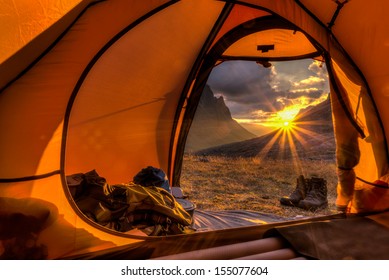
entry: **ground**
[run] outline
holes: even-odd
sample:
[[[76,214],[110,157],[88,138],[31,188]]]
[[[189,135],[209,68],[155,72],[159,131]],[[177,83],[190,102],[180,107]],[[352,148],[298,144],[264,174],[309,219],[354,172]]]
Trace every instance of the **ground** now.
[[[337,180],[335,163],[321,160],[297,160],[293,161],[271,160],[261,161],[255,158],[208,157],[189,155],[185,155],[184,160],[181,181],[182,190],[196,206],[197,209],[208,210],[252,210],[279,215],[283,217],[290,218],[333,214],[337,211],[335,205]],[[301,174],[308,178],[314,176],[326,179],[328,191],[329,208],[314,212],[304,210],[299,208],[280,205],[279,199],[283,196],[289,195],[296,187],[296,179]]]

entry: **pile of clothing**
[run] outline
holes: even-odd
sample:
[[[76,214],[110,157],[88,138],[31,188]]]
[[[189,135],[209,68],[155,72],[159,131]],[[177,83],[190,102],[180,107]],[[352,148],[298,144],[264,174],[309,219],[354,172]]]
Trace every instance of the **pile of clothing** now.
[[[172,194],[170,185],[163,170],[150,166],[140,171],[130,183],[116,184],[112,185],[107,183],[106,179],[102,177],[94,170],[84,173],[79,173],[67,176],[67,183],[74,200],[83,214],[91,220],[99,224],[111,229],[122,232],[127,232],[133,229],[137,229],[142,231],[149,236],[156,236],[189,233],[193,232],[192,226],[192,217],[175,198]]]

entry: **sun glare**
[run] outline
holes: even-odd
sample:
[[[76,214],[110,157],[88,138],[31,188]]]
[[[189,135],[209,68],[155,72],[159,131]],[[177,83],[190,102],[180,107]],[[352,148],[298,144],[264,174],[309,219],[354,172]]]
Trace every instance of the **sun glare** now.
[[[274,119],[276,127],[289,130],[293,128],[294,127],[294,123],[293,120],[299,111],[300,110],[296,107],[292,108],[285,108],[284,110],[277,112],[277,113]]]
[[[285,121],[281,121],[282,124],[281,127],[283,130],[292,130],[295,125],[294,124],[292,120],[287,120]]]
[[[294,119],[298,112],[299,112],[300,108],[296,107],[292,107],[294,108],[285,108],[284,110],[277,112],[277,116],[285,122],[288,122]]]

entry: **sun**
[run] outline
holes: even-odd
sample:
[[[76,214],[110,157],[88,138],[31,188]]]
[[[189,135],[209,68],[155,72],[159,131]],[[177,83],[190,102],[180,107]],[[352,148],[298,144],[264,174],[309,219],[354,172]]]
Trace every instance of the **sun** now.
[[[278,126],[285,130],[289,130],[293,128],[295,124],[294,123],[293,121],[298,111],[296,108],[289,108],[281,111],[277,112]]]
[[[294,126],[294,124],[292,120],[281,120],[281,128],[285,130],[291,130]]]
[[[288,131],[297,128],[298,124],[295,119],[301,108],[300,106],[290,106],[278,111],[274,112],[267,115],[263,114],[267,117],[258,118],[256,122],[251,119],[239,119],[239,123],[257,123],[262,126],[277,130],[280,129],[284,131]],[[262,114],[257,114],[260,116]]]

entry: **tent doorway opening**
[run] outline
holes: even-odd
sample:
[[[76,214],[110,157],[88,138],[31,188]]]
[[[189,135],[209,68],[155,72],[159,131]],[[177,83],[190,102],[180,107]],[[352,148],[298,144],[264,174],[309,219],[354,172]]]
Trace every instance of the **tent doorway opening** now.
[[[337,182],[335,158],[335,144],[329,95],[328,74],[324,63],[310,59],[282,62],[273,62],[269,65],[264,65],[251,61],[226,61],[215,67],[211,73],[204,89],[191,126],[186,143],[181,176],[181,186],[183,190],[196,205],[198,210],[249,210],[272,214],[288,219],[310,216],[331,214],[335,211],[336,188]],[[312,178],[321,178],[325,184],[325,195],[328,205],[308,209],[300,205],[283,205],[280,201],[283,196],[289,196],[296,188],[298,179],[302,174],[310,186]]]

